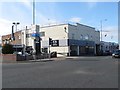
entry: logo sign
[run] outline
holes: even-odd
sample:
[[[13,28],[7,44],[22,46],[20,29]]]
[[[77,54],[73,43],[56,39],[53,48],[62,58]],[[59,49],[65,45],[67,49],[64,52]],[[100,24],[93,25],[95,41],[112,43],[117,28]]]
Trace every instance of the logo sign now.
[[[52,46],[59,46],[59,40],[52,40]]]
[[[41,35],[38,33],[32,33],[31,36],[34,37],[39,37]]]

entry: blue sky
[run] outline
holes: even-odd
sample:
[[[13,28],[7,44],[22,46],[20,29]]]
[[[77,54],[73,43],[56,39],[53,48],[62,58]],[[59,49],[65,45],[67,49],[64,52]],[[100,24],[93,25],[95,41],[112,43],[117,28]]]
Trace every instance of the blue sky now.
[[[36,2],[36,24],[43,26],[43,25],[65,23],[70,23],[72,24],[79,23],[91,26],[96,28],[96,30],[100,30],[100,22],[102,19],[103,23],[103,40],[106,41],[118,42],[118,5],[117,7],[118,3],[116,2]],[[20,23],[21,24],[17,27],[20,29],[24,28],[27,24],[28,25],[30,26],[32,23],[32,3],[28,1],[24,2],[25,1],[23,0],[23,2],[1,2],[0,5],[0,27],[2,27],[0,36],[1,35],[4,35],[12,32],[11,31],[12,22],[16,22],[19,21]],[[104,21],[104,19],[107,19],[107,21]],[[108,35],[105,37],[106,33]]]

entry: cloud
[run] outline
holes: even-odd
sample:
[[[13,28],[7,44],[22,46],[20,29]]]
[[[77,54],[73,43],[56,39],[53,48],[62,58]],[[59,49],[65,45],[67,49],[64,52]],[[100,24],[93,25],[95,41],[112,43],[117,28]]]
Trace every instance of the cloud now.
[[[97,4],[98,3],[97,0],[89,0],[92,2],[87,2],[87,5],[89,9],[90,9],[94,8]]]
[[[36,24],[39,24],[43,26],[44,25],[49,25],[47,24],[51,25],[56,24],[57,21],[58,23],[58,20],[52,18],[48,18],[47,16],[42,13],[41,14],[42,10],[40,13],[39,9],[38,11],[36,7],[35,12],[35,20]],[[49,17],[52,17],[50,16],[56,17],[54,16],[52,15],[55,15],[56,10],[55,12],[54,8],[55,10],[55,3],[52,3],[52,7],[50,4],[49,9],[50,10]],[[24,0],[21,1],[23,1],[22,4],[27,7],[27,9],[31,10],[32,12],[32,2],[31,2],[28,0],[26,0],[24,3]],[[32,18],[33,18],[33,17],[32,16]]]
[[[32,9],[32,2],[29,0],[21,0],[21,1],[28,9]]]
[[[11,32],[13,23],[12,25],[12,23],[13,21],[7,19],[1,18],[0,19],[0,28],[1,28],[0,32],[0,36],[8,34],[12,33]],[[17,26],[18,28],[17,27],[18,30],[25,29],[25,26],[30,26],[30,24],[24,23],[19,23],[21,24]],[[17,22],[16,20],[15,22]]]
[[[77,17],[73,17],[72,19],[71,17],[69,21],[71,22],[80,23],[82,18]]]
[[[18,25],[18,29],[20,29],[20,30],[24,28],[26,27],[24,26],[30,26],[32,23],[32,13],[30,14],[26,14],[26,11],[22,10],[24,9],[22,8],[13,4],[16,4],[13,2],[9,4],[12,4],[8,7],[6,7],[12,10],[10,15],[9,16],[9,17],[2,16],[5,14],[0,14],[1,15],[0,18],[0,25],[1,29],[0,31],[1,31],[0,35],[5,35],[11,33],[11,30],[12,22],[20,22],[20,25]],[[39,25],[44,24],[50,24],[48,23],[52,24],[56,24],[54,23],[58,20],[52,19],[48,20],[48,18],[39,11],[36,10],[35,12],[36,14],[36,21],[37,23],[35,24],[41,24]],[[32,11],[32,2],[31,2],[28,0],[21,0],[20,6],[21,6],[21,5],[26,7],[31,13]],[[0,9],[1,11],[1,8],[4,10],[1,6],[6,4],[4,3],[0,3]],[[20,15],[23,16],[25,17],[20,17]],[[13,17],[15,18],[12,18]]]
[[[4,35],[10,33],[11,33],[11,28],[12,24],[11,26],[11,21],[1,18],[0,19],[0,28],[1,28],[0,32],[1,30],[0,35]]]
[[[35,22],[39,22],[39,24],[43,24],[48,23],[48,18],[36,9],[35,10]],[[27,9],[31,11],[32,12],[33,6],[32,7],[32,2],[28,0],[23,0],[21,1],[24,6],[28,8]],[[33,15],[32,18],[33,20]],[[33,14],[34,13],[32,13],[32,14]]]
[[[53,25],[65,23],[65,22],[54,19],[50,19],[52,20],[49,20],[48,24],[51,25]]]
[[[32,22],[32,14],[31,12],[31,15],[27,16],[29,15],[27,14],[26,13],[22,8],[18,7],[15,5],[10,5],[9,8],[10,10],[11,8],[12,12],[9,16],[10,17],[5,17],[5,15],[3,19],[3,14],[1,14],[0,19],[0,25],[1,29],[0,31],[0,35],[4,35],[12,33],[11,32],[12,22],[20,22],[20,25],[18,25],[18,29],[21,30],[21,29],[25,29],[25,26],[29,26],[28,27],[32,24],[31,20]],[[40,12],[36,10],[36,19],[37,23],[35,24],[41,24],[39,25],[44,24],[42,25],[47,24],[48,26],[49,22],[51,24],[56,24],[54,23],[58,20],[52,19],[48,20],[48,18]],[[28,10],[32,12],[32,7],[32,3],[28,0],[22,0],[20,4],[21,4],[27,8]],[[6,3],[2,3],[2,4],[0,2],[0,5],[5,5],[4,4]],[[25,16],[23,17],[19,17],[21,15],[21,16]],[[13,4],[15,3],[11,3],[9,4]],[[19,16],[17,17],[14,16]],[[31,16],[31,19],[28,18],[30,18]],[[0,7],[1,10],[1,6]],[[13,16],[14,18],[12,18]],[[12,14],[12,17],[11,16]]]
[[[2,1],[0,4],[0,17],[2,13]]]
[[[107,26],[109,27],[104,27],[102,35],[103,36],[103,40],[107,41],[118,42],[118,27],[116,26]],[[106,37],[104,36],[107,35]]]

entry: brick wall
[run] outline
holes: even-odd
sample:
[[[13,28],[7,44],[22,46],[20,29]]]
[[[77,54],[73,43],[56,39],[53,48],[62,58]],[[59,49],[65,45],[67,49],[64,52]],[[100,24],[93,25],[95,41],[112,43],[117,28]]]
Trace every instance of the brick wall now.
[[[5,62],[16,62],[17,56],[14,54],[2,54],[2,61]]]
[[[13,54],[2,54],[2,61],[5,62],[12,62],[21,61],[25,61],[27,59],[24,57],[19,55]]]
[[[22,44],[21,41],[21,31],[18,31],[14,33],[15,39],[15,41],[9,41],[10,44]],[[2,38],[2,44],[3,46],[6,39],[8,40],[11,38],[11,34],[6,34],[8,35],[3,35]]]

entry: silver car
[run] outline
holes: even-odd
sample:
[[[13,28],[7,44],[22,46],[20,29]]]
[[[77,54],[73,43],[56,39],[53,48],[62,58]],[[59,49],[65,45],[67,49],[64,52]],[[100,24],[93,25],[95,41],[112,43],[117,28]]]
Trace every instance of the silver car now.
[[[112,57],[119,58],[120,58],[120,50],[116,50],[112,55]]]

